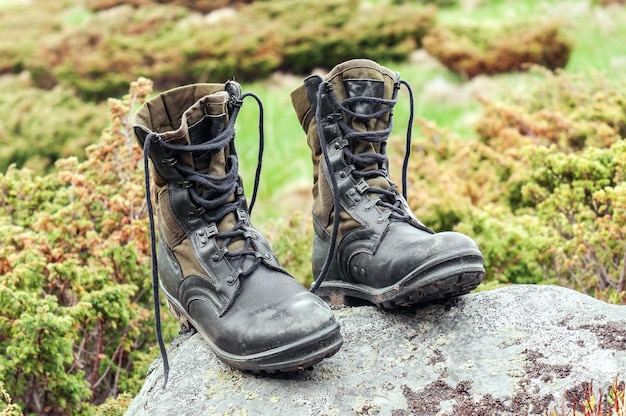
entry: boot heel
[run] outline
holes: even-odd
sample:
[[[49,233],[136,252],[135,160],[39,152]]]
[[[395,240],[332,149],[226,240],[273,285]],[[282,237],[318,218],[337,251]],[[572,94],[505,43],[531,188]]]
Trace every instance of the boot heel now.
[[[327,294],[324,298],[332,309],[340,309],[347,305],[346,300],[344,293],[333,291]]]
[[[170,312],[181,324],[181,328],[180,333],[185,333],[191,331],[195,331],[195,329],[191,324],[185,315],[180,310],[170,299],[166,297],[166,303],[168,308]]]
[[[368,303],[357,297],[351,296],[349,292],[341,289],[335,290],[328,288],[322,287],[315,293],[320,297],[329,305],[331,309],[336,310],[341,309],[345,307],[356,307],[361,306],[368,305]]]

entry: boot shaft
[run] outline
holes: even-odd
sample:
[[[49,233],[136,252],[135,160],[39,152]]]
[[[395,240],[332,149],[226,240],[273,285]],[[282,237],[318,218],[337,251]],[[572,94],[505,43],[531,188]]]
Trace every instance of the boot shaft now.
[[[134,130],[141,146],[146,137],[150,132],[158,133],[162,141],[172,144],[193,146],[203,144],[216,138],[223,132],[234,109],[233,101],[242,94],[238,84],[231,82],[224,84],[197,84],[180,87],[164,92],[143,105],[136,113]],[[231,152],[230,148],[234,143],[215,143],[216,150],[224,149],[210,154],[206,152],[180,152],[176,155],[177,163],[181,163],[192,170],[212,175],[224,175],[226,168],[226,162]],[[158,164],[153,166],[156,174],[155,183],[162,186],[167,181],[162,177],[164,173]],[[230,141],[229,137],[223,140]]]
[[[313,216],[320,226],[330,230],[333,219],[333,209],[334,201],[329,176],[333,172],[325,172],[320,134],[324,134],[327,143],[342,135],[346,140],[339,140],[334,146],[343,146],[344,141],[348,148],[346,152],[342,152],[341,157],[350,170],[354,169],[365,173],[363,177],[368,187],[387,190],[393,186],[387,173],[386,141],[392,129],[392,111],[400,84],[398,74],[369,60],[359,59],[345,62],[335,67],[329,74],[322,78],[315,75],[308,77],[302,86],[292,92],[291,97],[297,116],[307,135],[308,144],[312,151],[314,183],[313,188]],[[362,225],[362,221],[342,210],[339,239],[350,230]],[[371,132],[372,136],[366,141],[353,136],[354,132],[358,133]],[[337,163],[336,168],[342,170],[341,163]],[[350,160],[345,161],[347,153]],[[331,120],[338,116],[340,120]],[[361,195],[353,194],[357,199]]]
[[[162,239],[173,249],[200,226],[214,222],[221,233],[231,230],[248,211],[238,170],[238,162],[234,141],[234,122],[239,108],[237,102],[242,93],[238,83],[230,81],[225,84],[198,84],[180,87],[165,92],[145,103],[136,113],[134,131],[141,146],[151,132],[158,134],[158,139],[150,145],[151,179],[154,187],[158,221]],[[228,245],[229,250],[236,251],[242,249],[241,238],[235,238]],[[200,219],[204,215],[212,219]],[[233,204],[237,205],[236,209],[231,208]]]

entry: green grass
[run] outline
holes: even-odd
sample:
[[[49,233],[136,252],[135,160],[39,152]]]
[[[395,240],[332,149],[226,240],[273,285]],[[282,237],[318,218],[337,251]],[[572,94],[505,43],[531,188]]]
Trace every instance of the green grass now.
[[[310,152],[306,140],[306,136],[291,105],[290,92],[297,87],[298,83],[274,85],[265,82],[242,85],[243,90],[253,92],[259,96],[263,102],[265,142],[261,177],[257,202],[254,211],[256,222],[279,218],[284,215],[281,211],[281,201],[277,199],[295,185],[312,180],[312,165],[310,161]],[[240,160],[240,170],[243,178],[247,196],[251,197],[257,163],[259,132],[259,113],[257,103],[251,98],[247,98],[244,103],[236,123],[236,145]]]

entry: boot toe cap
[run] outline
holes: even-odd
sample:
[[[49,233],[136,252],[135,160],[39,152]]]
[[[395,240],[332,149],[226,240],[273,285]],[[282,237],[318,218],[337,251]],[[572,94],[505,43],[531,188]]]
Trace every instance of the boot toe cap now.
[[[243,279],[241,291],[231,308],[222,316],[217,316],[209,302],[200,300],[189,310],[193,315],[200,316],[198,320],[199,331],[209,343],[212,349],[221,360],[234,367],[246,370],[272,370],[288,371],[307,366],[335,353],[342,343],[340,328],[331,309],[317,296],[309,292],[292,278],[282,273],[266,270],[266,273],[256,273]]]

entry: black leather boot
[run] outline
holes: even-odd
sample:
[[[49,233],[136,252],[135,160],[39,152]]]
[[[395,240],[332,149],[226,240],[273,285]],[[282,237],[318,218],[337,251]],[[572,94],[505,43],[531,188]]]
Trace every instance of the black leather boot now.
[[[362,59],[348,61],[337,66],[324,78],[315,75],[307,78],[302,86],[292,93],[292,102],[307,137],[314,161],[313,216],[315,235],[313,251],[313,272],[316,279],[312,290],[336,303],[346,303],[352,298],[364,300],[385,308],[422,303],[468,293],[480,283],[485,274],[483,257],[475,242],[465,235],[454,232],[435,233],[415,218],[406,201],[389,178],[385,146],[392,129],[392,113],[401,84],[409,85],[399,79],[399,75],[372,61]],[[406,178],[406,160],[402,178]]]
[[[234,368],[259,372],[291,371],[308,367],[337,352],[342,343],[339,325],[329,307],[290,276],[280,265],[268,241],[250,222],[250,214],[238,170],[234,123],[245,97],[254,95],[249,93],[243,94],[237,82],[222,84],[196,84],[167,91],[144,104],[136,114],[134,132],[144,151],[147,196],[153,240],[153,276],[155,288],[155,307],[158,316],[158,290],[156,272],[170,309],[176,318],[188,328],[195,328],[204,338],[218,358]],[[155,234],[150,189],[151,185],[154,189],[159,234],[158,257],[154,245]],[[164,361],[166,356],[159,329],[158,336]],[[168,367],[165,361],[166,381]]]

